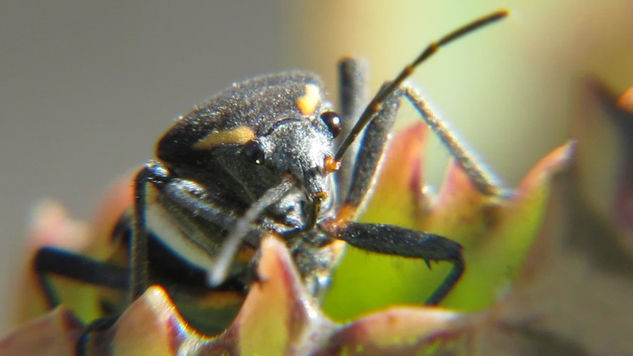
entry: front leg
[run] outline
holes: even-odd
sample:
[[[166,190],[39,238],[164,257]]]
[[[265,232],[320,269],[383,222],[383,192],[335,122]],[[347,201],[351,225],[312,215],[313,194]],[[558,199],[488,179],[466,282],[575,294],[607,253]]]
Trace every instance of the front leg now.
[[[214,232],[211,227],[221,230],[229,231],[238,221],[210,199],[206,198],[204,188],[193,182],[177,178],[168,168],[159,162],[149,161],[135,178],[135,193],[133,223],[133,231],[130,250],[131,282],[131,300],[135,300],[146,290],[150,283],[148,247],[148,238],[150,231],[148,216],[149,209],[155,208],[154,213],[160,214],[154,219],[170,219],[173,224],[173,231],[165,231],[156,235],[160,241],[186,259],[204,269],[212,263],[211,259],[218,251],[220,242],[210,234]],[[246,238],[258,240],[259,230],[249,234]]]
[[[342,205],[338,212],[338,218],[348,220],[354,219],[363,205],[370,197],[375,180],[380,170],[380,165],[385,152],[391,131],[398,113],[402,92],[398,90],[386,98],[375,118],[369,124],[365,130],[362,137],[356,159],[353,162],[353,168],[350,185],[348,191],[343,200]],[[382,90],[386,89],[387,84],[382,86]]]
[[[380,253],[406,257],[423,259],[430,268],[430,261],[447,261],[453,263],[453,267],[442,283],[424,303],[428,305],[437,305],[449,293],[464,272],[464,264],[462,254],[462,248],[460,244],[444,237],[438,235],[416,231],[396,226],[380,224],[371,224],[352,222],[342,222],[332,219],[321,223],[320,228],[334,238],[341,239],[354,246],[364,250]]]
[[[498,196],[506,193],[502,187],[496,175],[472,152],[467,147],[467,145],[460,141],[457,134],[451,130],[448,124],[438,116],[434,114],[423,99],[420,93],[413,87],[409,85],[403,85],[401,88],[404,92],[405,97],[411,102],[429,128],[435,133],[448,150],[451,155],[466,174],[475,187],[481,194],[489,196]]]
[[[342,118],[342,129],[337,142],[340,143],[349,133],[362,113],[367,101],[367,81],[368,73],[365,61],[354,58],[344,58],[339,61],[338,67],[339,85],[339,99]],[[349,187],[352,176],[352,169],[355,162],[359,144],[358,140],[351,144],[342,159],[346,164],[342,165],[337,175],[337,196],[343,196]]]
[[[77,253],[50,246],[43,246],[36,252],[33,262],[33,267],[38,277],[39,282],[44,294],[48,307],[51,309],[62,303],[61,302],[55,289],[48,277],[51,274],[65,277],[73,280],[122,290],[126,290],[129,286],[129,271],[127,268],[115,265],[107,262],[95,260],[87,256],[84,256]]]
[[[436,235],[389,225],[363,224],[350,221],[356,217],[363,204],[367,201],[371,193],[376,176],[380,170],[380,163],[383,158],[388,139],[399,109],[399,99],[407,94],[402,90],[398,89],[386,97],[375,117],[369,124],[364,132],[357,158],[355,160],[351,184],[336,217],[323,222],[318,226],[332,238],[343,240],[354,246],[370,251],[407,257],[422,258],[429,264],[431,260],[452,262],[454,266],[450,273],[428,299],[425,304],[435,305],[439,303],[451,290],[464,272],[464,265],[461,245],[444,237]],[[381,89],[386,90],[386,85]]]

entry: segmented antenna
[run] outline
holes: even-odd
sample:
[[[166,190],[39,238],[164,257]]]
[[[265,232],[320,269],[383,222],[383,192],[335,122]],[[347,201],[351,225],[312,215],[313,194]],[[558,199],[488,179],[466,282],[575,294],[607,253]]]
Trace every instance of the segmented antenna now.
[[[501,10],[467,24],[449,33],[438,40],[429,44],[413,62],[404,67],[398,75],[385,89],[378,92],[370,102],[349,134],[341,144],[335,156],[335,160],[341,160],[345,152],[361,132],[380,110],[382,105],[388,96],[397,90],[405,79],[412,75],[417,66],[429,58],[441,48],[456,39],[475,30],[504,18],[510,13],[506,10]]]

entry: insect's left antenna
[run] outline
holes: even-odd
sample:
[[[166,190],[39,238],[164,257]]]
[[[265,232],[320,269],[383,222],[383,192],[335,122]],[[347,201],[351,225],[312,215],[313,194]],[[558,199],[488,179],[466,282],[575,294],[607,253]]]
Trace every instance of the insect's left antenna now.
[[[208,273],[208,284],[213,287],[220,285],[226,279],[229,268],[238,249],[240,244],[252,228],[251,224],[259,217],[263,210],[283,197],[290,189],[294,183],[292,179],[288,176],[283,176],[281,183],[269,189],[256,201],[251,205],[229,233],[226,239],[221,247],[219,255],[212,268]]]
[[[337,161],[341,160],[346,151],[361,132],[380,110],[382,105],[388,96],[397,90],[406,78],[410,77],[416,68],[440,49],[452,41],[478,29],[502,19],[509,15],[509,11],[505,10],[500,10],[461,27],[447,34],[438,40],[431,43],[421,52],[415,60],[403,68],[396,78],[385,88],[377,93],[367,106],[357,122],[348,135],[341,144],[336,153],[335,158]]]

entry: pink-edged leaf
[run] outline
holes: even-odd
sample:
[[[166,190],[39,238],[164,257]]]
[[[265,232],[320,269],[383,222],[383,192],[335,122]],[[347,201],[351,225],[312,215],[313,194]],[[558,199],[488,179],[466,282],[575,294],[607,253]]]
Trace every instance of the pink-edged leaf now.
[[[82,329],[81,325],[71,312],[64,308],[60,307],[38,318],[31,321],[2,339],[0,339],[0,355],[30,355],[53,356],[66,356],[74,353],[75,346]]]

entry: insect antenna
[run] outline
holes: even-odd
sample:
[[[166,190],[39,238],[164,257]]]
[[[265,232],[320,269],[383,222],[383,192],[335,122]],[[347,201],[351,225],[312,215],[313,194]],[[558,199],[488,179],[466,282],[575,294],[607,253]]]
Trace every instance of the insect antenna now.
[[[263,210],[283,197],[290,189],[294,183],[291,177],[283,177],[281,183],[269,189],[256,201],[248,208],[242,217],[238,219],[236,224],[229,233],[226,239],[221,247],[220,252],[214,265],[208,273],[208,284],[213,287],[220,285],[226,279],[229,268],[241,242],[244,238],[252,229],[251,223],[260,216]]]
[[[438,40],[431,43],[422,51],[414,61],[404,67],[395,79],[386,87],[377,93],[369,103],[348,135],[341,144],[336,153],[335,158],[337,161],[341,160],[346,151],[361,132],[380,110],[382,105],[388,96],[398,89],[405,79],[412,75],[416,67],[433,55],[442,47],[466,34],[492,23],[502,19],[510,13],[506,10],[501,10],[481,18],[459,28],[447,34]]]

